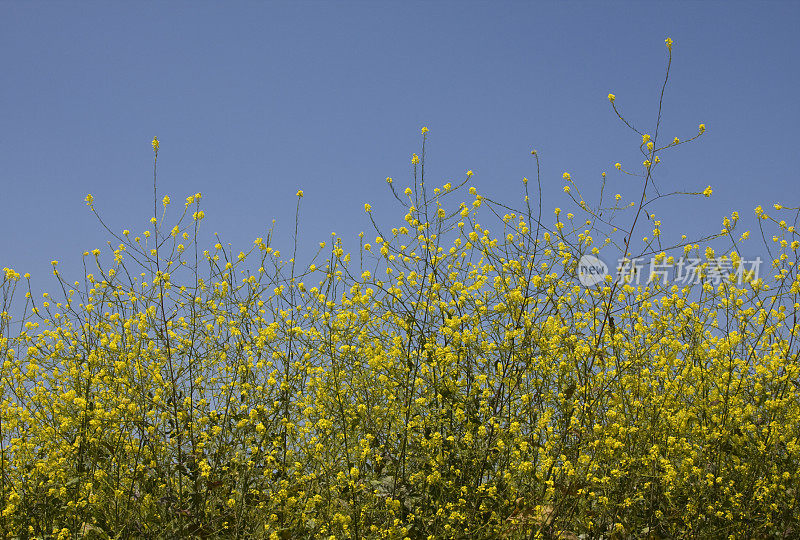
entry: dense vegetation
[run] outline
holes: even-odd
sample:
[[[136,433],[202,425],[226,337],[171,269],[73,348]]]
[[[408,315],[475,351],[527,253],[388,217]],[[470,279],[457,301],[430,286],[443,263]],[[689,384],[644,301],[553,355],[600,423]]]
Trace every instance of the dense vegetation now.
[[[23,320],[10,317],[11,299],[26,281],[8,267],[2,276],[0,463],[0,526],[8,538],[139,537],[367,538],[786,537],[799,534],[800,437],[797,208],[776,207],[777,218],[758,208],[759,225],[773,260],[766,280],[744,271],[737,245],[748,235],[733,234],[739,215],[732,214],[713,238],[731,245],[723,254],[692,240],[662,247],[660,223],[650,211],[652,176],[665,152],[685,143],[679,139],[662,142],[656,125],[652,135],[636,131],[645,163],[617,172],[640,176],[642,197],[630,205],[620,196],[590,204],[568,173],[563,175],[578,216],[556,209],[554,220],[542,217],[540,179],[523,181],[525,196],[518,210],[469,188],[470,171],[463,180],[434,187],[424,178],[424,148],[412,157],[413,185],[403,191],[386,182],[407,211],[401,227],[387,229],[365,208],[378,237],[348,254],[338,236],[320,244],[316,258],[306,265],[278,251],[269,235],[238,255],[219,243],[206,252],[196,242],[203,217],[200,193],[189,197],[173,229],[165,221],[169,198],[157,199],[151,230],[139,235],[111,230],[113,258],[106,263],[98,250],[84,255],[96,268],[74,283],[52,266],[62,292],[57,296],[27,294]],[[680,286],[660,280],[635,282],[610,275],[597,286],[581,285],[577,262],[601,249],[673,264],[680,256],[701,258],[697,283]],[[498,235],[480,224],[497,223]],[[731,271],[715,280],[721,266]]]

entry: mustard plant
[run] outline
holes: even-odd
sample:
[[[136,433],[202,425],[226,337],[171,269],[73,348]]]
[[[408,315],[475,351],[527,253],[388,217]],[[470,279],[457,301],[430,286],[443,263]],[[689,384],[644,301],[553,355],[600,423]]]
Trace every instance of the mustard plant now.
[[[792,537],[798,534],[800,449],[798,224],[798,208],[775,204],[776,215],[755,209],[774,275],[765,280],[747,269],[739,248],[750,233],[735,234],[739,214],[724,218],[720,233],[669,242],[654,207],[670,197],[711,196],[712,188],[661,194],[652,181],[664,155],[705,135],[705,125],[682,140],[661,135],[661,107],[672,61],[672,41],[667,39],[667,70],[653,130],[640,132],[624,115],[616,95],[607,96],[615,114],[634,133],[643,161],[635,166],[616,164],[617,173],[639,177],[642,189],[632,204],[605,193],[614,180],[603,172],[595,202],[568,171],[561,175],[575,211],[544,215],[539,154],[532,151],[533,181],[522,179],[519,202],[506,205],[470,187],[472,171],[440,185],[425,178],[426,126],[421,129],[421,150],[411,156],[411,184],[404,189],[387,177],[389,191],[403,209],[403,220],[391,229],[364,207],[372,232],[360,235],[355,253],[334,233],[305,264],[297,260],[302,191],[298,191],[293,245],[286,255],[274,246],[272,229],[239,253],[219,240],[207,250],[199,245],[202,194],[190,195],[176,213],[168,196],[159,198],[157,176],[158,139],[154,138],[153,214],[148,229],[138,234],[107,224],[88,195],[85,202],[111,237],[106,249],[84,252],[85,277],[69,281],[52,262],[59,293],[36,298],[28,286],[21,320],[12,319],[12,300],[23,277],[7,267],[1,277],[0,525],[6,538],[555,538]],[[628,262],[648,256],[661,265],[694,255],[696,283],[682,286],[659,279],[639,282],[633,272],[612,273],[589,285],[581,281],[581,260],[613,254]]]

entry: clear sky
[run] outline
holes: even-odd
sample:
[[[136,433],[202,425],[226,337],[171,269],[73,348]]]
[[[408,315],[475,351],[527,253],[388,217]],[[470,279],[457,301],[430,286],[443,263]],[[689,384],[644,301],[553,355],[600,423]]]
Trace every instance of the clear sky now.
[[[536,175],[530,149],[541,153],[545,211],[569,206],[560,175],[568,170],[589,198],[596,195],[601,171],[608,171],[610,191],[631,192],[637,179],[616,174],[613,163],[640,164],[639,138],[618,122],[605,96],[615,92],[618,106],[642,131],[652,130],[666,62],[665,37],[675,40],[672,73],[664,104],[663,136],[689,138],[703,121],[709,130],[699,142],[665,154],[656,179],[662,190],[702,191],[710,183],[714,197],[673,200],[657,208],[666,225],[690,233],[719,231],[721,218],[735,209],[743,215],[743,228],[752,228],[755,205],[799,204],[797,153],[800,3],[796,2],[388,2],[0,2],[0,199],[0,265],[34,274],[38,286],[54,290],[49,261],[59,259],[64,277],[79,279],[81,252],[104,247],[108,238],[82,201],[88,192],[111,228],[143,231],[152,212],[152,137],[159,137],[159,196],[169,193],[178,208],[187,195],[202,191],[206,233],[217,232],[236,248],[247,248],[276,218],[278,246],[289,247],[297,189],[304,189],[300,243],[311,247],[334,231],[348,240],[369,227],[362,204],[370,202],[380,223],[398,226],[405,212],[391,199],[384,180],[390,175],[401,189],[410,183],[410,155],[419,151],[421,126],[430,127],[426,172],[437,185],[475,171],[474,184],[486,196],[518,203],[522,177]]]

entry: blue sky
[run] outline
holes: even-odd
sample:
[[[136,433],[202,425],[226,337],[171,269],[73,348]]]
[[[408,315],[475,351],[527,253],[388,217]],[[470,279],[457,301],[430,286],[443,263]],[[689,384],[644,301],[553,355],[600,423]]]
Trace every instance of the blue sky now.
[[[82,201],[88,192],[111,228],[144,231],[152,211],[152,136],[159,136],[159,196],[168,193],[179,208],[185,196],[202,191],[206,233],[216,232],[236,248],[247,248],[276,218],[278,246],[289,248],[297,189],[304,189],[300,245],[314,246],[334,230],[348,242],[370,227],[362,206],[369,201],[382,225],[399,225],[405,212],[389,196],[384,179],[391,175],[399,188],[410,184],[410,155],[419,150],[421,126],[429,126],[426,173],[438,185],[474,170],[473,184],[488,197],[518,203],[521,177],[535,175],[532,147],[541,153],[545,211],[569,206],[560,175],[567,170],[586,193],[596,194],[601,171],[608,171],[611,192],[633,193],[636,179],[615,173],[613,163],[637,164],[639,139],[618,122],[605,96],[612,91],[621,110],[642,130],[652,130],[666,60],[665,37],[675,40],[672,73],[664,104],[663,136],[689,138],[703,121],[709,130],[699,142],[666,154],[656,180],[664,191],[715,189],[713,198],[673,199],[657,209],[667,228],[691,234],[718,231],[722,217],[735,209],[743,215],[743,229],[752,228],[755,205],[799,204],[795,130],[800,121],[797,102],[800,2],[673,2],[669,3],[509,2],[263,2],[73,3],[0,1],[0,56],[4,79],[0,87],[0,181],[2,185],[0,265],[35,275],[34,285],[54,290],[49,261],[59,259],[64,277],[79,279],[81,252],[104,247],[108,238]]]

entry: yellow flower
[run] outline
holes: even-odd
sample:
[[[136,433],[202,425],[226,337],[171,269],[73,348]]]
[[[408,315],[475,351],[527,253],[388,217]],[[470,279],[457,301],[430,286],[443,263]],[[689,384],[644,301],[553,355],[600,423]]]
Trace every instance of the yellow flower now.
[[[645,134],[641,136],[643,137],[642,138],[643,144],[644,144],[651,140],[649,139],[651,138],[649,134]]]
[[[614,103],[616,97],[614,94],[610,93],[608,95],[608,100],[612,103]]]
[[[622,165],[620,164],[622,163],[617,162],[616,164],[615,162],[615,167],[617,170],[621,170]]]
[[[680,141],[678,137],[675,137],[673,140],[673,144],[678,144]]]
[[[650,168],[651,164],[650,160],[646,160],[643,162],[643,166],[646,168]]]
[[[86,205],[91,207],[93,203],[93,197],[91,194],[87,194],[85,198]]]
[[[430,130],[426,127],[422,127],[421,130],[421,134],[425,134]]]
[[[566,179],[568,182],[571,178],[570,174],[568,172],[564,172],[562,176],[565,181]]]
[[[472,170],[468,170],[466,174],[468,178],[469,177],[472,177],[474,174]]]
[[[415,153],[413,154],[412,155],[412,164],[418,164],[420,161],[419,156]]]
[[[298,198],[302,198],[304,195],[304,194],[303,190],[299,190],[296,194],[296,195]]]
[[[386,180],[386,181],[388,184],[392,184],[393,180],[391,177],[387,177]]]
[[[707,197],[709,197],[711,196],[713,191],[710,185],[703,191],[703,195]]]
[[[159,142],[157,138],[158,137],[154,137],[151,143],[154,150],[154,152],[158,153],[157,152],[159,148]]]
[[[162,200],[162,203],[164,207],[165,207],[170,204],[170,197],[165,195]]]
[[[705,124],[701,123],[699,126],[699,133],[703,133],[706,129],[706,128]]]
[[[365,211],[369,213],[370,211],[371,213],[371,205],[367,203],[365,203],[364,206]]]
[[[570,187],[567,185],[565,185],[563,189],[565,193],[569,193],[570,191]]]
[[[781,210],[783,208],[781,204],[776,203],[774,206],[775,210]]]
[[[664,40],[669,51],[671,51],[673,43],[673,40],[669,37]]]

